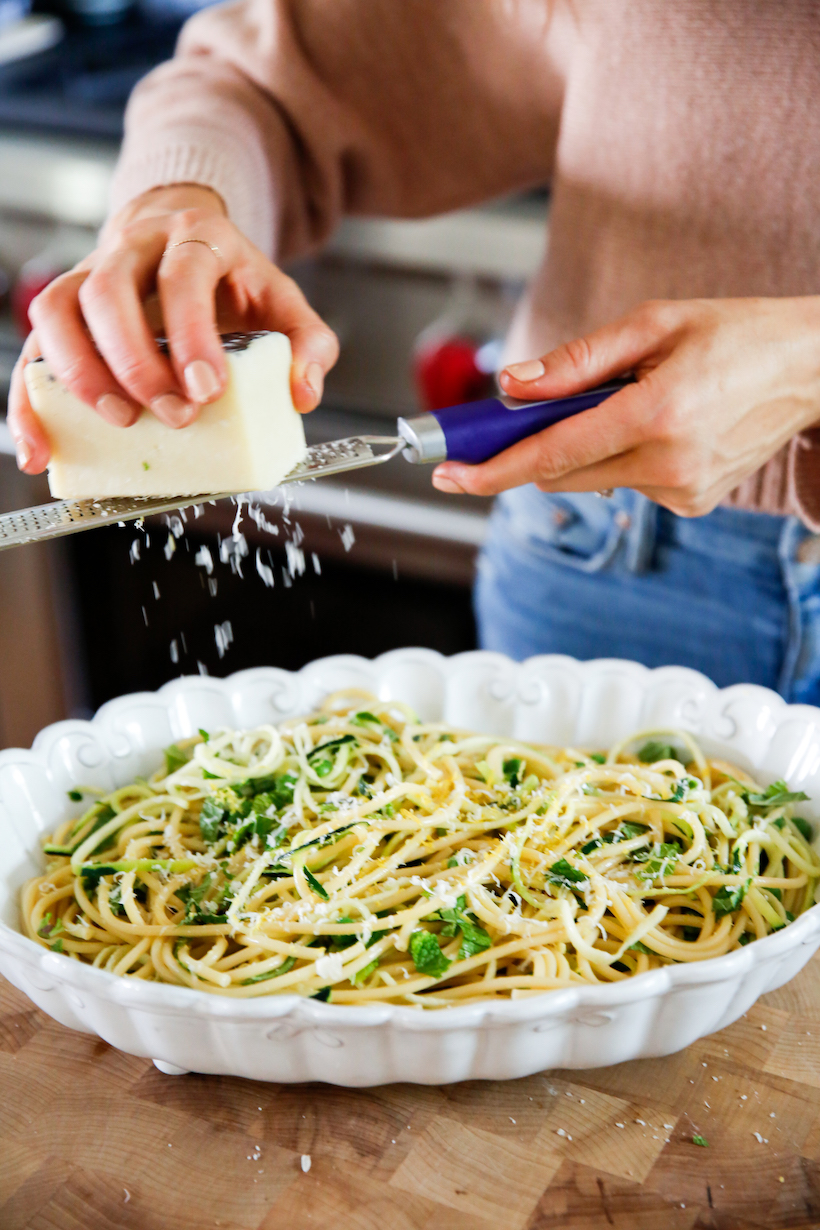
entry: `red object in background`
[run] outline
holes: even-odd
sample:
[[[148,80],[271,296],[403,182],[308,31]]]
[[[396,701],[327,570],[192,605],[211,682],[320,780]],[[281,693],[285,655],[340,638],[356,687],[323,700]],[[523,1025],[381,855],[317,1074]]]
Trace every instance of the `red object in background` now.
[[[414,357],[414,374],[421,401],[426,410],[435,410],[476,400],[491,395],[493,386],[492,376],[480,368],[476,358],[483,345],[472,338],[451,335],[432,340],[420,346]]]
[[[13,316],[16,327],[21,337],[27,337],[32,327],[28,313],[29,306],[34,298],[61,273],[66,271],[66,267],[56,265],[50,261],[46,262],[36,257],[23,266],[13,288],[11,298]]]

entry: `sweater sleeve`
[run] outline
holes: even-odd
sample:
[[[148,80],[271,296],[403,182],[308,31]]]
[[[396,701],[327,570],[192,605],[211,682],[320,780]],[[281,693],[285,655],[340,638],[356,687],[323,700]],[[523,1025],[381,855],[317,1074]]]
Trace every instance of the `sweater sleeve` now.
[[[113,186],[113,211],[149,187],[194,181],[219,191],[239,229],[267,253],[284,260],[321,245],[344,213],[413,217],[450,210],[549,179],[557,141],[561,99],[560,26],[549,0],[278,0],[239,0],[198,13],[184,26],[174,59],[148,75],[136,88],[127,108],[125,139]]]

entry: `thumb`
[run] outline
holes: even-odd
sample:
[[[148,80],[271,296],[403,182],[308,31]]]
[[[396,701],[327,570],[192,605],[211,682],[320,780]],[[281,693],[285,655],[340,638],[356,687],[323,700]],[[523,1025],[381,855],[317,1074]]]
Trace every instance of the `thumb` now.
[[[499,380],[504,391],[513,397],[527,400],[568,396],[596,386],[614,377],[623,375],[646,361],[657,348],[662,337],[668,335],[668,327],[660,328],[660,313],[648,310],[650,305],[645,305],[634,312],[591,333],[561,345],[540,358],[509,365],[500,374]]]

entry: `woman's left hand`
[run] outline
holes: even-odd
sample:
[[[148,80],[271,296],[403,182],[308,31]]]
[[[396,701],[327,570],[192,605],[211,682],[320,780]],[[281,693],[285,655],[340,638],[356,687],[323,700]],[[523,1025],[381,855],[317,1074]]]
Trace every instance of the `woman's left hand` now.
[[[638,379],[601,404],[522,441],[478,467],[449,461],[436,468],[432,482],[442,491],[490,495],[531,482],[545,492],[633,488],[682,517],[709,513],[733,488],[767,462],[795,433],[820,422],[820,298],[666,301],[649,301],[618,321],[560,347],[540,359],[512,365],[500,374],[503,391],[516,398],[532,400],[569,396],[631,371]]]

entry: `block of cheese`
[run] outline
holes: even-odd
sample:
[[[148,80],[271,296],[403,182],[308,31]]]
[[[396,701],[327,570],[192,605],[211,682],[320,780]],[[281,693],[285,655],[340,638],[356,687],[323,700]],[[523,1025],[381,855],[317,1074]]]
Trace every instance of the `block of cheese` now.
[[[31,361],[24,370],[30,400],[50,439],[51,453],[48,476],[52,496],[63,498],[188,495],[266,490],[275,486],[307,453],[301,415],[294,409],[290,388],[291,345],[288,337],[279,333],[225,334],[223,339],[229,374],[226,392],[219,400],[202,408],[195,423],[180,429],[169,428],[146,409],[131,428],[119,428],[104,421],[97,413],[66,390],[51,373],[45,360]]]

